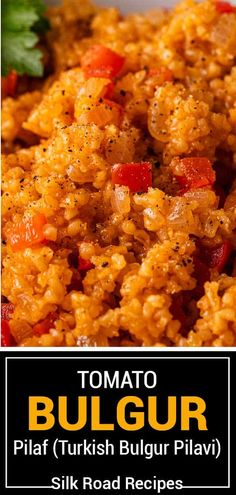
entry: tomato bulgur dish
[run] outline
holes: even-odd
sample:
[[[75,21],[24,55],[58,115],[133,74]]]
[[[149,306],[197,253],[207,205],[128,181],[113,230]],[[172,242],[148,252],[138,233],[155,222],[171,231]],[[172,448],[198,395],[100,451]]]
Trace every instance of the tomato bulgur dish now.
[[[65,0],[62,4],[47,10],[50,28],[40,39],[44,68],[43,78],[20,76],[12,70],[3,81],[2,124],[2,266],[2,345],[43,346],[236,346],[236,179],[236,8],[229,2],[184,0],[172,10],[164,9],[124,16],[115,8],[99,8],[84,0]]]

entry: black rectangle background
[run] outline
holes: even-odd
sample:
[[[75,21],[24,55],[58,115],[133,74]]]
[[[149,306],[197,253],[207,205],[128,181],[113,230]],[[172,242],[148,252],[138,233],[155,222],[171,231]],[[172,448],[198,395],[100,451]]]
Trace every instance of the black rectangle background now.
[[[160,493],[197,493],[201,490],[210,493],[236,493],[235,472],[234,466],[235,462],[235,384],[236,354],[227,350],[213,351],[123,351],[59,351],[33,351],[1,352],[2,378],[7,368],[7,380],[3,380],[3,392],[1,404],[5,403],[5,382],[7,387],[7,417],[2,419],[2,459],[7,459],[7,468],[2,462],[1,481],[1,493],[17,492],[17,488],[6,488],[6,484],[10,487],[25,487],[18,490],[22,493],[77,493],[68,490],[64,492],[42,488],[27,490],[26,486],[50,486],[52,476],[71,475],[76,477],[91,476],[95,479],[113,479],[119,475],[123,478],[130,476],[143,480],[155,477],[159,479],[181,479],[185,487],[196,487],[179,490],[164,490]],[[114,432],[91,432],[89,424],[79,432],[65,432],[56,424],[51,431],[28,431],[28,395],[47,396],[56,401],[57,396],[67,396],[69,401],[69,420],[76,421],[77,395],[101,395],[101,414],[103,422],[110,422],[114,420],[117,401],[125,395],[139,395],[146,405],[148,395],[157,395],[160,416],[164,423],[166,415],[166,398],[171,395],[178,396],[178,409],[180,405],[180,396],[200,396],[206,401],[208,430],[199,432],[194,424],[190,431],[181,432],[179,414],[176,426],[168,432],[156,432],[147,425],[144,429],[134,432],[125,432],[116,423]],[[218,459],[208,456],[189,456],[183,455],[156,456],[152,459],[134,455],[122,456],[67,456],[56,460],[50,450],[47,456],[33,456],[13,455],[13,440],[18,439],[30,439],[36,442],[42,442],[44,438],[48,438],[51,444],[56,438],[67,439],[74,444],[84,440],[102,442],[106,439],[114,443],[118,450],[119,441],[123,439],[139,445],[140,440],[150,443],[178,440],[209,443],[216,438],[220,441],[222,450]],[[153,370],[157,372],[158,382],[156,390],[139,389],[105,390],[94,390],[89,387],[84,391],[80,389],[77,370],[106,370],[111,371],[120,370],[121,374],[126,370]],[[153,495],[157,493],[154,489],[125,491],[123,487],[120,492],[107,490],[79,491],[84,494],[118,493],[135,495],[142,493]]]

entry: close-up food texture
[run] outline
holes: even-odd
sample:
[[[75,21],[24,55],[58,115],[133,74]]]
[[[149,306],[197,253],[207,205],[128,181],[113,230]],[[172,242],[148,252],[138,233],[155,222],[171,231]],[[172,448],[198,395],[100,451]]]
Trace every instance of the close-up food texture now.
[[[124,15],[116,8],[99,8],[85,0],[65,0],[59,4],[44,11],[41,0],[29,19],[22,11],[17,14],[22,23],[16,24],[10,6],[4,13],[2,106],[2,346],[100,346],[215,347],[236,345],[236,178],[236,7],[227,2],[185,0],[174,7]],[[26,1],[17,3],[22,10]]]

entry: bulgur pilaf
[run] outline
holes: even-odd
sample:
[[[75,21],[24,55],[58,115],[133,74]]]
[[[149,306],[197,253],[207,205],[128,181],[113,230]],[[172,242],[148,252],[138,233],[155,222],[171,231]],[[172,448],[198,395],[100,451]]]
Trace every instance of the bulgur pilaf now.
[[[47,10],[52,29],[41,40],[46,74],[43,79],[20,77],[2,101],[3,172],[2,176],[3,254],[2,307],[4,331],[10,330],[5,345],[34,346],[236,346],[236,340],[236,179],[236,10],[226,2],[184,0],[172,10],[165,9],[123,17],[116,8],[98,8],[85,0],[64,0],[63,5]]]

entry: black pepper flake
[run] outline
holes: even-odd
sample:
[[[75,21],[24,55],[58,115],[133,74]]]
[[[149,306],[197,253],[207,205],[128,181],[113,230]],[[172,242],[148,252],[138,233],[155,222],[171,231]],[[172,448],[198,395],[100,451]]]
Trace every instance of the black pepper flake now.
[[[20,183],[24,182],[24,178],[21,178],[20,181]]]
[[[126,91],[122,89],[120,91],[120,95],[125,96],[126,96]]]
[[[101,266],[104,268],[105,267],[107,267],[109,263],[107,262],[103,262]]]

